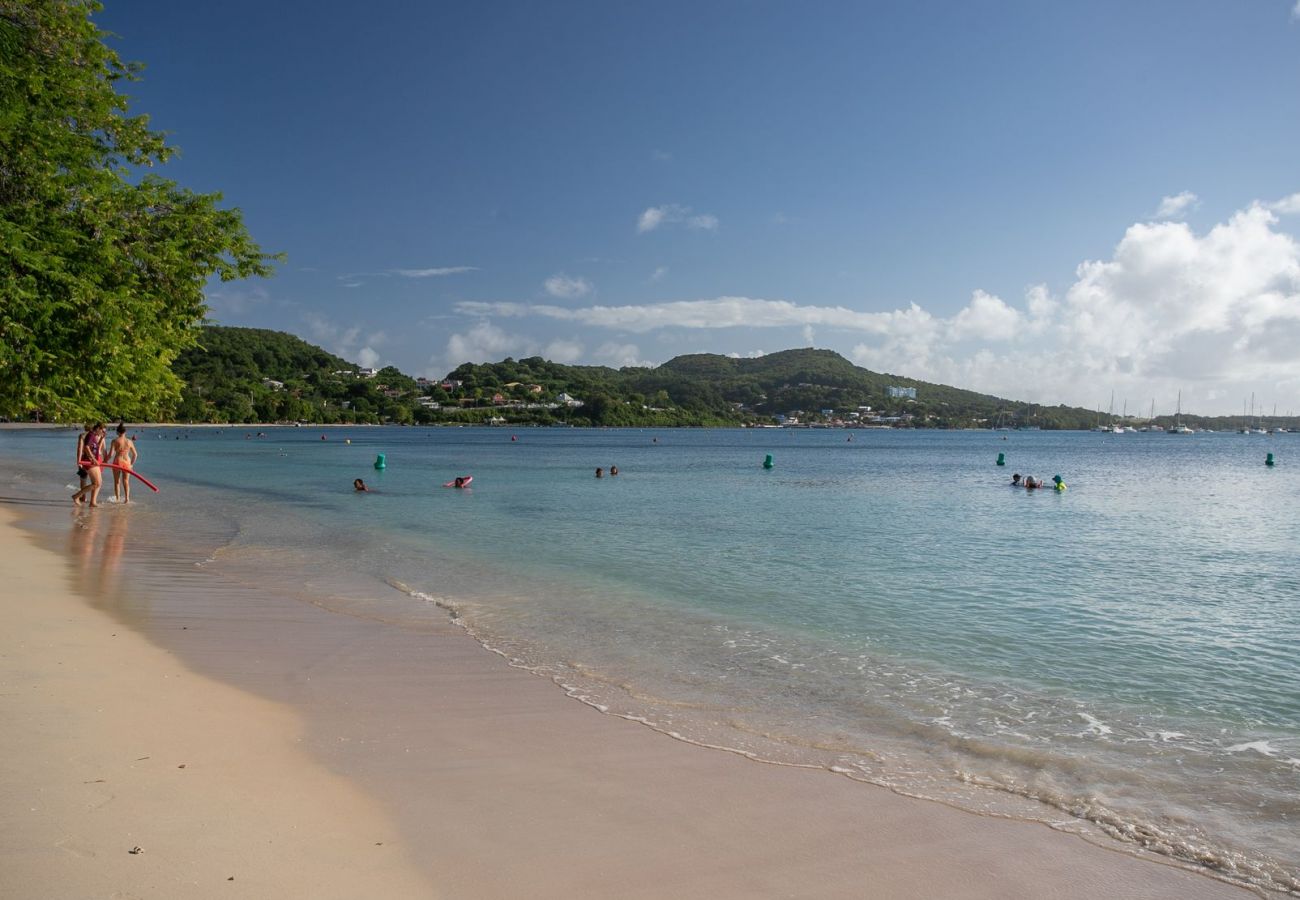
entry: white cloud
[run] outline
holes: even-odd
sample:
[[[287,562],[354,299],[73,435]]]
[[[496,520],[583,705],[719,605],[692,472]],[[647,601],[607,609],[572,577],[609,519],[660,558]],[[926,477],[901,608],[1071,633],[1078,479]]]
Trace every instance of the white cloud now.
[[[545,280],[544,287],[546,293],[553,297],[569,299],[576,299],[590,294],[594,287],[583,277],[571,277],[563,273],[559,273]]]
[[[949,326],[950,336],[956,340],[972,338],[987,341],[1007,341],[1014,338],[1021,323],[1021,314],[1001,299],[978,289],[973,295],[970,303],[951,319]]]
[[[584,345],[577,339],[556,339],[543,346],[531,337],[508,332],[485,320],[476,323],[467,331],[452,334],[448,339],[443,353],[430,358],[429,367],[424,374],[428,377],[441,377],[464,362],[481,363],[498,361],[506,357],[523,358],[539,354],[555,362],[574,363],[583,357]]]
[[[1300,21],[1300,0],[1297,0],[1291,12],[1291,17],[1293,21]]]
[[[449,267],[441,267],[414,269],[393,269],[391,273],[410,278],[419,278],[438,277],[477,271],[478,267],[466,266],[451,266]]]
[[[597,364],[610,366],[614,368],[633,367],[653,367],[655,363],[643,359],[637,345],[629,343],[620,344],[613,342],[607,342],[598,347],[594,354],[593,359]]]
[[[642,234],[655,230],[664,225],[675,224],[685,224],[689,229],[715,231],[719,224],[717,217],[710,214],[695,214],[691,207],[678,204],[667,204],[662,206],[648,208],[640,214],[637,224],[637,232]]]
[[[658,162],[671,162],[673,158],[672,153],[657,149],[652,151],[652,159]]]
[[[810,347],[815,346],[815,332],[813,326],[810,324],[804,324],[802,331],[802,335],[805,346]]]
[[[1195,193],[1185,190],[1175,195],[1163,197],[1155,215],[1159,219],[1180,219],[1188,212],[1199,206],[1199,199]]]
[[[386,333],[380,330],[364,335],[361,326],[343,326],[316,313],[304,313],[302,317],[311,339],[330,352],[365,367],[376,367],[381,358],[377,349],[389,341]]]
[[[580,341],[569,339],[558,339],[549,343],[542,353],[545,358],[557,363],[568,364],[575,363],[583,356],[584,346]]]
[[[744,327],[799,327],[811,325],[884,334],[894,319],[906,312],[861,312],[841,307],[801,306],[788,301],[735,297],[721,297],[712,299],[662,302],[642,305],[569,307],[523,303],[464,301],[454,307],[462,314],[480,316],[517,317],[536,316],[586,325],[635,332],[646,332],[664,328],[709,329]]]
[[[660,281],[667,275],[669,271],[668,267],[662,266],[658,266],[652,273],[649,279],[650,282],[655,283]]]
[[[1300,214],[1300,191],[1273,203],[1267,204],[1267,208],[1280,215],[1293,215]]]
[[[454,333],[448,339],[445,353],[450,368],[465,362],[479,363],[499,360],[507,356],[531,356],[533,345],[529,338],[508,333],[487,321],[476,323],[467,333]]]

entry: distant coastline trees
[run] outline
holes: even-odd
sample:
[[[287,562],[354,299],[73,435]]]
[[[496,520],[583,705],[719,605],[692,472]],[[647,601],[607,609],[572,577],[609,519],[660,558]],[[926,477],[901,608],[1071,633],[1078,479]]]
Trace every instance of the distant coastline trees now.
[[[92,0],[0,0],[0,416],[64,420],[111,415],[149,421],[173,411],[182,385],[171,366],[178,353],[194,344],[205,312],[204,286],[212,275],[225,280],[270,274],[272,261],[247,234],[239,210],[219,208],[220,194],[198,194],[142,170],[167,161],[175,151],[142,115],[132,115],[118,85],[138,79],[141,65],[122,62],[90,17],[103,7]]]

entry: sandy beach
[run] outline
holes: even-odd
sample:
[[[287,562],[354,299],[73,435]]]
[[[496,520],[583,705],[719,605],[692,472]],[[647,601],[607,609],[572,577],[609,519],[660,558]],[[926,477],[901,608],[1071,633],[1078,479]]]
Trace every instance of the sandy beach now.
[[[7,897],[678,897],[1245,898],[1249,892],[1156,860],[1140,859],[1037,824],[983,817],[854,782],[829,772],[768,765],[687,744],[571,700],[547,680],[512,668],[449,623],[413,631],[300,603],[258,607],[242,595],[171,596],[147,613],[125,613],[111,571],[131,546],[113,545],[113,525],[132,509],[98,509],[100,535],[67,511],[32,505],[33,514],[69,516],[67,552],[37,541],[14,524],[24,505],[0,503],[0,577],[5,585],[0,660],[5,728],[0,733],[0,895]]]

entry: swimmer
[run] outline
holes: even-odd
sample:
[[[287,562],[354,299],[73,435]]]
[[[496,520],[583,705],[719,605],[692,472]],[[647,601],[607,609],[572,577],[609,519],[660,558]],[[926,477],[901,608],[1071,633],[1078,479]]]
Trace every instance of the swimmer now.
[[[454,488],[460,489],[465,487],[465,476],[456,476],[453,484]]]
[[[1042,486],[1042,482],[1033,476],[1025,476],[1024,485],[1027,489],[1035,489]]]
[[[595,477],[599,479],[604,477],[604,471],[602,467],[597,467],[595,471]]]
[[[362,479],[358,478],[354,480],[353,485],[356,492],[368,492],[368,488]]]
[[[1023,486],[1021,481],[1022,477],[1019,473],[1014,473],[1012,479],[1011,486]]]
[[[617,476],[619,473],[618,467],[615,465],[611,465],[609,472],[610,476]]]

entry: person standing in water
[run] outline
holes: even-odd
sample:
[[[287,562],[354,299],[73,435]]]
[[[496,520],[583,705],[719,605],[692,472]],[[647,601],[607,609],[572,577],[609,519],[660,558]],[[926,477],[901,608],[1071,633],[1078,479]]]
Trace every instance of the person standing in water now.
[[[116,430],[117,436],[111,443],[109,451],[109,461],[128,470],[132,469],[138,455],[134,442],[127,437],[124,423],[119,423]],[[128,471],[113,468],[114,494],[114,501],[130,503],[130,475]]]
[[[89,481],[89,474],[83,462],[85,450],[85,442],[95,427],[90,423],[86,423],[83,432],[78,435],[76,454],[77,466],[76,473],[79,479],[79,489],[72,497],[75,504],[80,505],[81,498],[88,489]]]
[[[80,505],[85,495],[89,492],[89,507],[98,507],[98,496],[102,486],[102,471],[100,467],[103,459],[106,430],[102,423],[97,423],[85,436],[83,440],[79,441],[79,473],[82,469],[87,473],[88,483],[72,496],[73,502]]]

